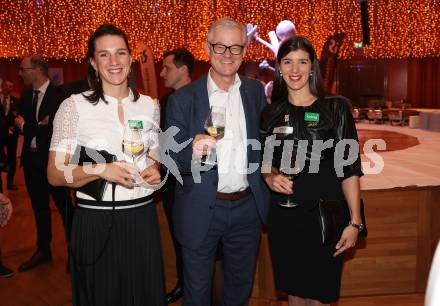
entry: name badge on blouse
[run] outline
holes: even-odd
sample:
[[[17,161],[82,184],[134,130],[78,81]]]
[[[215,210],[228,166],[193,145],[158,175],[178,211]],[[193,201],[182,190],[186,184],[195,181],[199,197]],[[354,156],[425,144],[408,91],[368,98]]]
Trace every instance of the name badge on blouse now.
[[[307,127],[314,127],[318,125],[319,121],[320,114],[319,113],[305,112],[304,119],[306,121]]]
[[[141,120],[128,120],[128,124],[130,129],[141,130],[143,129],[143,121]]]
[[[273,131],[274,134],[292,134],[293,132],[293,127],[289,126],[282,126],[278,127],[275,127]]]

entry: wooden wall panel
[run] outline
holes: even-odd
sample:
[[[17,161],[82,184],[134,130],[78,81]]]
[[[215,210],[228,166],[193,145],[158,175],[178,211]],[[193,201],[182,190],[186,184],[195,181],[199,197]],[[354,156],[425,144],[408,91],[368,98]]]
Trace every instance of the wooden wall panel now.
[[[347,97],[352,101],[355,106],[366,107],[369,99],[383,99],[385,95],[385,70],[384,61],[380,60],[352,59],[343,61],[338,65],[337,82],[337,91],[338,93]]]
[[[354,253],[353,258],[346,261],[343,274],[341,294],[347,296],[365,294],[383,294],[413,292],[416,278],[417,250],[417,218],[418,214],[417,207],[418,191],[376,191],[374,192],[363,192],[369,233],[364,246],[360,245]]]
[[[359,240],[357,248],[347,253],[343,272],[341,294],[343,296],[372,295],[400,294],[420,292],[424,292],[434,249],[440,237],[440,187],[428,187],[426,188],[403,188],[387,190],[362,191],[369,233],[368,238]],[[267,234],[263,231],[253,292],[253,297],[272,299],[277,299],[282,295],[274,289],[273,276],[267,242]]]
[[[423,59],[408,59],[408,83],[407,98],[410,103],[417,107],[432,108],[440,108],[440,58],[425,58]]]
[[[408,83],[407,66],[407,59],[398,59],[396,60],[386,60],[386,78],[385,82],[386,94],[386,100],[395,101],[399,101],[407,98],[407,87]]]
[[[342,60],[338,65],[337,72],[337,89],[339,93],[346,96],[352,100],[354,104],[362,107],[366,106],[365,100],[377,98],[385,100],[398,101],[403,99],[410,103],[412,107],[423,108],[440,108],[440,57],[435,58],[413,59],[372,59],[358,58]],[[382,74],[381,65],[383,65],[384,72]],[[383,88],[382,92],[379,88]]]

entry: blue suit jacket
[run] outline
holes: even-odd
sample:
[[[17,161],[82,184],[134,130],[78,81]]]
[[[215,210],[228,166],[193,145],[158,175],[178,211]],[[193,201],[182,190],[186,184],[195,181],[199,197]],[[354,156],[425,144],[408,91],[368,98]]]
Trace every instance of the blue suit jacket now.
[[[201,173],[201,183],[195,183],[191,174],[192,142],[186,148],[177,153],[171,152],[171,156],[179,167],[183,180],[183,184],[176,184],[175,195],[175,202],[173,214],[175,235],[179,242],[186,247],[196,249],[203,241],[207,233],[214,210],[218,183],[218,176],[217,167]],[[209,101],[207,89],[207,76],[180,89],[169,97],[166,115],[166,128],[173,126],[178,127],[180,131],[175,137],[176,142],[181,143],[200,134],[204,134],[204,123],[209,112]],[[240,92],[246,119],[247,138],[259,140],[260,113],[266,104],[266,100],[262,85],[257,81],[240,76],[241,81]],[[259,165],[258,170],[246,176],[262,222],[265,223],[267,216],[269,200],[269,194],[266,186],[262,178],[260,169],[261,163],[261,150],[252,150],[248,145],[247,150],[248,164],[253,163]]]

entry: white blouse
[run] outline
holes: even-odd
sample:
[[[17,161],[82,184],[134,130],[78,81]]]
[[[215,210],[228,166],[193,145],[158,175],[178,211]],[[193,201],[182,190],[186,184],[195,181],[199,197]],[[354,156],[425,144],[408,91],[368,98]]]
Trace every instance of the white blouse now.
[[[121,124],[118,115],[118,100],[109,96],[104,96],[108,103],[101,100],[95,105],[86,100],[82,94],[75,94],[63,101],[56,114],[53,125],[53,134],[51,142],[50,151],[63,152],[72,156],[78,144],[96,150],[104,150],[117,156],[117,160],[132,160],[122,152],[122,141],[125,126]],[[124,111],[124,119],[126,126],[129,120],[142,120],[145,145],[149,145],[150,149],[157,147],[160,116],[159,105],[147,96],[141,94],[137,101],[133,101],[133,95],[130,90],[129,96],[122,100]],[[153,193],[153,189],[142,187],[136,187],[129,189],[117,184],[115,195],[115,201],[134,199],[144,197]],[[111,202],[111,184],[108,184],[102,200]],[[147,160],[144,155],[137,162],[138,167],[146,166]],[[89,196],[78,191],[76,195],[80,198],[94,200]],[[89,90],[85,95],[91,95]]]

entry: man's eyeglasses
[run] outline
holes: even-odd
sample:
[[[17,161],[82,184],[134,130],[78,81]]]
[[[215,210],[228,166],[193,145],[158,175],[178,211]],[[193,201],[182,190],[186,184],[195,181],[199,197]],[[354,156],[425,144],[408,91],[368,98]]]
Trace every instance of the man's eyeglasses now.
[[[32,67],[19,67],[19,69],[18,70],[22,72],[26,70],[32,70],[36,68]]]
[[[224,54],[228,48],[232,55],[238,55],[242,54],[243,50],[244,50],[244,46],[240,45],[234,45],[228,46],[221,44],[214,44],[210,43],[215,54]]]

